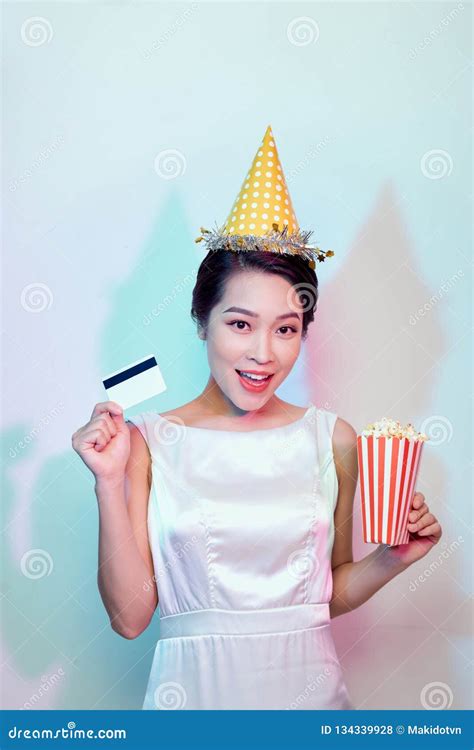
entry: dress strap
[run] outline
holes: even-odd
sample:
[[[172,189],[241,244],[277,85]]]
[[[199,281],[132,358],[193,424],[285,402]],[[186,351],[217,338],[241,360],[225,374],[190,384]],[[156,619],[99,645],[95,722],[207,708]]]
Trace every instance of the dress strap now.
[[[321,475],[330,467],[334,460],[333,447],[332,440],[335,426],[338,416],[336,413],[321,408],[317,408],[316,412],[315,427],[315,435],[318,450],[320,471]]]

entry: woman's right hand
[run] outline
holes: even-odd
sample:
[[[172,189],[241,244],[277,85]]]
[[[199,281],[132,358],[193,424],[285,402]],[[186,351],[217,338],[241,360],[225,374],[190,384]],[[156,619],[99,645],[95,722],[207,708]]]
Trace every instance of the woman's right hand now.
[[[130,433],[123,416],[123,408],[114,401],[98,402],[94,408],[90,420],[72,435],[72,446],[97,479],[103,480],[108,479],[116,481],[125,475],[125,470],[130,454]]]

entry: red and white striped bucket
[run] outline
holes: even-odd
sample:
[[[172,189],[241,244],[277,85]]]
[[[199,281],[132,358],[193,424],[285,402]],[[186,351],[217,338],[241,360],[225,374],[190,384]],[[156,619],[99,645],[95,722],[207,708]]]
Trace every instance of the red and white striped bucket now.
[[[392,546],[406,543],[410,540],[407,525],[415,491],[415,482],[420,462],[424,441],[393,437],[379,437],[358,435],[357,443],[364,541],[370,543],[384,543]]]

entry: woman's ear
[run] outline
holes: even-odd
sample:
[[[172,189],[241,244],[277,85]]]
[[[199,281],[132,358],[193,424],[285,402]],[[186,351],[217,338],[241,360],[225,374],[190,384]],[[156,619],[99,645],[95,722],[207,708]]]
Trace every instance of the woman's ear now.
[[[206,340],[206,333],[204,329],[200,326],[198,326],[198,337],[203,340]]]

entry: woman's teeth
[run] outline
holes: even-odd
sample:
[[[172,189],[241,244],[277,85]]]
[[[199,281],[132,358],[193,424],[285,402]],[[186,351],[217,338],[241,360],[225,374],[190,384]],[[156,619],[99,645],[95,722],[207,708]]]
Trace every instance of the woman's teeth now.
[[[243,388],[250,392],[263,392],[269,384],[274,374],[274,373],[265,376],[237,370],[236,371],[239,377],[240,383]]]
[[[265,376],[261,376],[253,374],[250,374],[243,371],[237,371],[241,376],[246,378],[250,380],[258,381],[262,381],[267,380],[271,377],[271,375]]]

